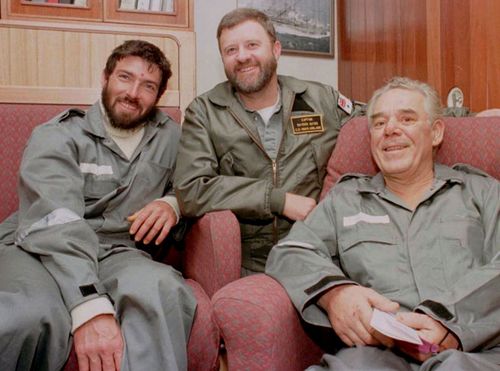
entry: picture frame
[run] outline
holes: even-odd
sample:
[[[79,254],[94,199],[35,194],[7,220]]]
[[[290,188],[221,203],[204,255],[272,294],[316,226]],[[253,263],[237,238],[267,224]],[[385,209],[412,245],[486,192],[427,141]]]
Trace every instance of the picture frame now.
[[[282,45],[282,50],[283,54],[308,56],[316,56],[334,58],[334,0],[237,0],[237,7],[255,8],[262,11],[270,17],[275,26],[278,38]]]

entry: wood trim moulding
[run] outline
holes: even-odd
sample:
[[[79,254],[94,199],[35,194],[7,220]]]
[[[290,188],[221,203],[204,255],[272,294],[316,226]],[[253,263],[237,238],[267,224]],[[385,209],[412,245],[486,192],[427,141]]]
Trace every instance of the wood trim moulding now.
[[[90,105],[99,99],[101,92],[101,88],[77,88],[55,87],[0,86],[0,103],[15,103],[38,104],[47,104]],[[159,106],[180,107],[180,91],[167,91],[162,97],[158,104]]]
[[[53,22],[29,20],[0,19],[0,27],[9,28],[24,28],[39,30],[69,31],[76,32],[82,32],[106,34],[127,34],[136,36],[142,36],[168,38],[173,40],[180,46],[179,38],[181,40],[186,33],[193,33],[192,31],[180,30],[176,30],[154,27],[149,27],[142,25],[133,25],[109,24],[111,23],[102,24],[78,22]]]

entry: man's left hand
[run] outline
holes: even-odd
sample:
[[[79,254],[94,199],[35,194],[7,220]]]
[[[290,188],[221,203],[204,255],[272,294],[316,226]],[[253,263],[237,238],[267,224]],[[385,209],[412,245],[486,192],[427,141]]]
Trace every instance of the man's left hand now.
[[[129,230],[130,234],[133,235],[136,242],[142,241],[144,244],[148,244],[157,236],[155,243],[157,245],[161,244],[168,234],[170,230],[176,223],[177,216],[169,203],[159,200],[155,200],[150,203],[126,219],[132,223]]]
[[[396,318],[404,324],[416,330],[420,337],[433,344],[439,345],[439,352],[449,349],[458,349],[459,343],[455,335],[440,323],[429,316],[425,314],[410,312],[406,312],[404,313],[398,313]],[[401,347],[400,350],[417,360],[423,362],[432,356],[432,353],[420,353],[415,350],[413,350]]]

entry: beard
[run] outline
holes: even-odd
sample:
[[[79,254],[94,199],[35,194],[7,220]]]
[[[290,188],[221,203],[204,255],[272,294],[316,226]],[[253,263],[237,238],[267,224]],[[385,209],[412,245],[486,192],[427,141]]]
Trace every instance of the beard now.
[[[262,90],[270,81],[275,73],[277,69],[277,62],[276,57],[272,56],[262,63],[257,62],[253,64],[249,63],[239,64],[232,70],[225,69],[226,76],[231,84],[237,91],[245,94],[249,94],[258,92]],[[250,66],[251,65],[255,65],[260,66],[260,72],[256,79],[250,81],[246,81],[245,79],[238,78],[238,74],[235,70],[242,67]]]
[[[102,90],[101,95],[102,102],[111,126],[118,129],[127,130],[132,130],[141,126],[154,115],[155,104],[149,107],[141,114],[134,115],[134,114],[120,112],[114,108],[120,102],[125,102],[131,105],[136,106],[139,110],[143,108],[137,99],[132,99],[126,96],[124,97],[116,97],[113,103],[111,94],[108,88],[108,84],[106,83]]]

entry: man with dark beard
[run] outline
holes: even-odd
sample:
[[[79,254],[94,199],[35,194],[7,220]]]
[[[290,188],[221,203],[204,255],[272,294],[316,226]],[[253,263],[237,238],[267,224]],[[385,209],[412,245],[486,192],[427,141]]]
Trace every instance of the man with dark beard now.
[[[20,169],[20,210],[0,226],[0,363],[5,370],[61,370],[70,350],[72,333],[80,370],[185,370],[187,366],[186,346],[196,306],[194,297],[179,273],[169,266],[153,261],[150,255],[136,247],[145,244],[161,245],[179,218],[171,183],[180,132],[179,126],[155,107],[171,75],[170,63],[159,48],[145,41],[130,40],[117,47],[109,57],[102,75],[102,99],[86,111],[71,109],[35,129],[25,151]]]
[[[186,216],[196,217],[210,211],[225,209],[232,210],[238,218],[241,226],[243,262],[242,275],[263,270],[269,250],[279,239],[284,237],[294,221],[304,219],[316,204],[319,197],[327,161],[333,148],[342,123],[354,112],[352,103],[332,88],[316,82],[303,81],[290,77],[277,75],[277,63],[282,49],[272,23],[264,13],[253,9],[239,8],[225,15],[218,26],[217,37],[224,68],[228,80],[195,99],[187,109],[183,127],[174,184],[182,212]]]

